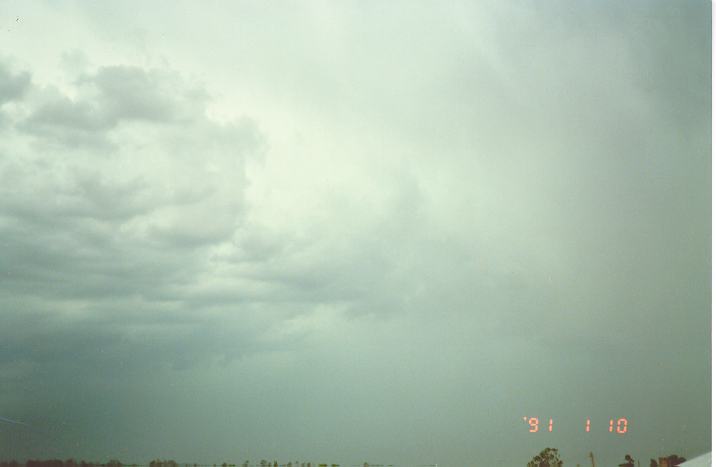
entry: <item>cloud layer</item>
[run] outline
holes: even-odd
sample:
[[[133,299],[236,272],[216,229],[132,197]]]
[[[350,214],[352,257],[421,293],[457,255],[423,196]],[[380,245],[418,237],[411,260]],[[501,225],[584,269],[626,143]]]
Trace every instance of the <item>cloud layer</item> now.
[[[709,24],[702,4],[537,4],[313,3],[301,5],[178,5],[171,15],[155,4],[138,13],[133,4],[17,4],[5,31],[12,52],[0,61],[0,412],[31,427],[0,425],[0,453],[9,457],[118,458],[130,463],[162,456],[192,463],[271,459],[321,462],[465,465],[478,458],[506,464],[525,462],[548,444],[559,447],[567,463],[583,463],[590,449],[610,464],[628,452],[642,459],[675,453],[691,457],[708,448],[709,192]],[[554,417],[560,429],[546,438],[527,435],[522,416]],[[585,418],[600,427],[623,415],[634,427],[628,438],[611,436],[606,429],[584,436]],[[49,23],[58,26],[57,42],[41,47],[35,40]]]

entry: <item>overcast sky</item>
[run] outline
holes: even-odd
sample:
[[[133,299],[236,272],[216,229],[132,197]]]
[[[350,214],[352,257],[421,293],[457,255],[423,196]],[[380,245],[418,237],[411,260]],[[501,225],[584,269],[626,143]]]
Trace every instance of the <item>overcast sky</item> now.
[[[706,1],[308,1],[294,2],[0,2],[0,417],[0,455],[5,458],[49,457],[146,462],[158,456],[183,462],[304,461],[350,465],[370,463],[456,467],[523,466],[546,446],[558,448],[567,466],[585,465],[592,450],[600,466],[615,465],[629,452],[646,466],[651,458],[675,453],[689,458],[710,450],[710,3]],[[608,433],[609,419],[628,418],[628,434]],[[542,419],[541,432],[530,434],[524,416]]]

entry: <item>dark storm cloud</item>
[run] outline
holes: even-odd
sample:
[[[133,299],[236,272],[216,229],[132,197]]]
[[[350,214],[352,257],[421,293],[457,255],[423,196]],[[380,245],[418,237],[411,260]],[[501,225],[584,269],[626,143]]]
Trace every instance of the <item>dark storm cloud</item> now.
[[[247,152],[256,151],[259,136],[248,119],[236,124],[215,124],[206,118],[200,91],[176,87],[171,74],[121,66],[101,68],[77,81],[77,97],[72,98],[55,89],[41,96],[40,102],[29,100],[20,103],[30,115],[17,126],[32,135],[32,140],[15,133],[20,143],[3,149],[1,176],[4,201],[0,213],[2,224],[2,280],[0,291],[7,319],[16,323],[3,327],[4,364],[26,360],[41,373],[59,362],[91,363],[98,368],[123,354],[135,365],[152,353],[157,361],[190,362],[190,355],[205,355],[221,348],[221,326],[202,326],[204,305],[177,297],[172,289],[196,283],[206,265],[205,248],[230,240],[241,219],[243,180],[242,159]],[[179,133],[191,133],[202,141],[205,134],[212,137],[203,154],[200,150],[184,155],[186,170],[182,184],[159,168],[145,165],[133,145],[146,143],[142,132],[115,139],[120,125],[130,122],[143,126],[164,122],[159,139],[169,140]],[[83,141],[114,141],[114,154],[84,161],[73,155],[73,144],[52,151],[52,155],[36,155],[30,147],[50,140],[71,143],[79,138]],[[193,180],[194,166],[209,162],[221,164],[225,159],[224,174],[235,175],[223,188],[204,189]],[[8,74],[3,66],[4,89],[17,90],[4,94],[16,99],[29,84],[29,73]],[[160,322],[165,337],[145,345],[126,338],[133,328],[156,328]],[[160,143],[150,148],[154,156],[171,160],[178,157]],[[130,169],[119,174],[110,167],[115,163],[132,165]],[[198,334],[187,340],[181,327],[188,326]],[[238,328],[233,338],[247,339]],[[119,316],[111,327],[105,324],[113,316]],[[208,346],[196,344],[204,339],[212,343]],[[129,308],[126,297],[136,297]]]

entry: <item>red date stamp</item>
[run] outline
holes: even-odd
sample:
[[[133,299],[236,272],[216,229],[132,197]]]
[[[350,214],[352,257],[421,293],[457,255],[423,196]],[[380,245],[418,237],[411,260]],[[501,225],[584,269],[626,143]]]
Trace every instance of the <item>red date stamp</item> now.
[[[614,433],[622,435],[628,433],[628,419],[624,417],[616,419],[610,419],[609,422],[608,429],[610,433]],[[523,419],[529,426],[528,433],[535,433],[540,432],[540,419],[537,417],[530,417],[524,416]],[[546,424],[546,432],[553,432],[555,425],[553,418],[549,418]],[[591,419],[587,417],[585,425],[585,432],[591,432]],[[545,425],[543,422],[542,431],[544,432]]]

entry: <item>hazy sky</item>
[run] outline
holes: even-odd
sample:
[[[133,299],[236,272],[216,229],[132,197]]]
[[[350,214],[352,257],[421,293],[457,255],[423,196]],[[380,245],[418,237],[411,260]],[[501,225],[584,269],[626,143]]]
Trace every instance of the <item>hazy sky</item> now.
[[[306,1],[260,2],[0,2],[0,417],[29,424],[0,423],[0,457],[49,457],[146,462],[158,456],[183,462],[306,461],[355,465],[363,462],[460,467],[524,465],[545,446],[558,447],[567,466],[586,465],[591,450],[600,466],[615,465],[628,452],[648,466],[649,458],[675,453],[689,458],[710,450],[710,3],[706,1]],[[608,433],[609,418],[628,418],[628,434]],[[541,432],[530,435],[523,416],[543,419]]]

